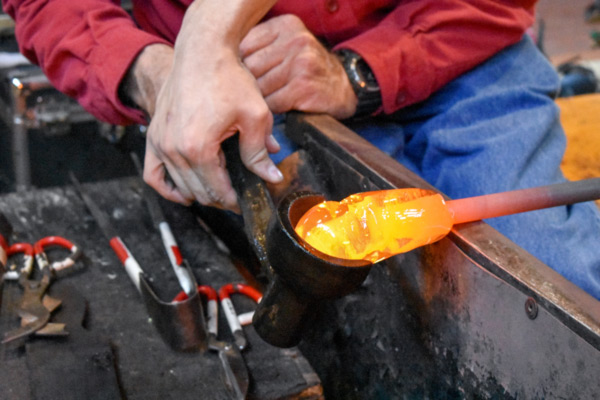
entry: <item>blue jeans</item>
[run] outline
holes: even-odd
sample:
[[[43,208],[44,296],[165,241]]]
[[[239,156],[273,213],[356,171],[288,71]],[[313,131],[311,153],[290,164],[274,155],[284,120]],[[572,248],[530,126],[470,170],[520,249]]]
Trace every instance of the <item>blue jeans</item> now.
[[[566,139],[559,120],[559,111],[551,96],[557,92],[559,80],[554,70],[527,36],[521,42],[506,49],[484,63],[454,80],[423,102],[406,108],[386,117],[349,125],[352,129],[450,197],[459,198],[557,183],[565,180],[559,168],[563,156]],[[491,219],[486,222],[568,279],[596,298],[600,299],[600,234],[600,212],[594,203],[590,202]],[[277,135],[284,149],[278,160],[293,149]]]

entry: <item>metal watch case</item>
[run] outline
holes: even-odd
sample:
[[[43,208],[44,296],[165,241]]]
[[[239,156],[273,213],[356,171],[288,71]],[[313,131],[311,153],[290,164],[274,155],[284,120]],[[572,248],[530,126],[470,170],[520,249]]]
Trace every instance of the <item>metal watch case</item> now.
[[[372,114],[379,109],[382,103],[380,87],[371,69],[362,57],[358,54],[349,50],[343,49],[336,52],[343,66],[358,100],[357,108],[354,116],[363,116]]]

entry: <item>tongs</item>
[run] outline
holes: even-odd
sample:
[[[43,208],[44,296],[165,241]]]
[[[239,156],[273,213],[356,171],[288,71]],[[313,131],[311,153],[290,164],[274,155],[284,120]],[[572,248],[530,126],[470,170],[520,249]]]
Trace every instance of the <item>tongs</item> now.
[[[173,266],[183,289],[187,293],[187,298],[180,301],[165,302],[158,298],[148,282],[141,267],[110,222],[108,217],[84,190],[74,174],[70,172],[70,179],[105,236],[109,241],[111,247],[125,268],[127,274],[143,298],[147,311],[163,340],[173,349],[185,351],[205,351],[207,347],[207,335],[204,320],[202,302],[196,289],[197,285],[193,273],[185,261],[172,250],[172,245],[167,250],[168,254],[177,262]],[[164,241],[165,246],[169,243]],[[159,208],[158,203],[155,208]]]

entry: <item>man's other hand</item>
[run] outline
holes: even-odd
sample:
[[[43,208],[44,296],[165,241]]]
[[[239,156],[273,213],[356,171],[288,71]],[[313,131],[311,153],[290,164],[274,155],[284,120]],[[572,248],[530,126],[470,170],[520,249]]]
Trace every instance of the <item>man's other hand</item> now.
[[[240,53],[244,64],[256,78],[260,89],[270,109],[276,114],[294,110],[309,112],[327,113],[338,119],[344,119],[353,115],[357,105],[357,99],[342,65],[336,56],[330,52],[309,32],[300,19],[292,15],[283,15],[268,20],[252,28],[242,41],[240,47]]]

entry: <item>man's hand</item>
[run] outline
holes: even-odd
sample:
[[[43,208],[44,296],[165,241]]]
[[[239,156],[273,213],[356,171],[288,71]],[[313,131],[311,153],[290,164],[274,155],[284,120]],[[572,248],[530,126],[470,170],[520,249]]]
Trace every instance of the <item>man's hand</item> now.
[[[300,19],[292,15],[285,15],[270,19],[252,28],[240,44],[240,52],[244,63],[256,78],[261,91],[270,109],[275,113],[282,113],[292,110],[327,113],[338,119],[348,118],[354,114],[357,104],[357,99],[342,65],[335,55],[330,52],[309,32]]]
[[[282,180],[282,176],[267,154],[278,151],[280,147],[271,135],[272,115],[260,92],[254,77],[241,63],[238,52],[239,42],[248,30],[241,29],[234,17],[238,16],[248,23],[244,7],[254,6],[256,20],[270,7],[271,1],[241,1],[231,0],[230,12],[224,12],[220,5],[213,2],[193,2],[186,14],[171,58],[170,69],[157,74],[152,88],[160,87],[147,135],[144,174],[145,181],[167,199],[187,205],[195,200],[204,204],[238,211],[237,197],[232,187],[225,164],[225,158],[220,146],[222,141],[239,132],[240,150],[241,159],[248,169],[267,181],[275,183]],[[152,114],[152,105],[146,105],[147,110]],[[135,65],[149,65],[138,60]],[[234,29],[222,31],[230,24]]]
[[[232,209],[237,208],[237,198],[231,184],[220,145],[222,141],[239,132],[241,159],[249,169],[267,181],[276,182],[282,178],[280,173],[268,156],[268,152],[278,151],[278,145],[271,136],[272,116],[250,73],[243,67],[234,53],[219,54],[216,48],[210,55],[214,63],[203,63],[205,55],[176,60],[159,95],[154,116],[148,130],[144,179],[166,198],[186,204],[196,200],[202,204]],[[174,184],[169,185],[165,175],[165,168]]]

